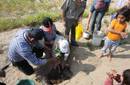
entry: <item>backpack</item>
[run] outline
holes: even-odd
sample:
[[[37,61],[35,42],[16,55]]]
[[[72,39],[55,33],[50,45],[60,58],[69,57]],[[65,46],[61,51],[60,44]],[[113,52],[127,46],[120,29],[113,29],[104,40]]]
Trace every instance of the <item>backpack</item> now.
[[[95,9],[97,10],[104,9],[106,5],[104,1],[105,0],[97,0],[96,4],[95,5]]]

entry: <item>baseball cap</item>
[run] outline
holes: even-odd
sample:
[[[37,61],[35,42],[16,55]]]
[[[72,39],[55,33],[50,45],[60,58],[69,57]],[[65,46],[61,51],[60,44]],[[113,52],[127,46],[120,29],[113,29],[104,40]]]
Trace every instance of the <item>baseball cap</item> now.
[[[36,28],[32,28],[29,30],[29,34],[32,35],[30,36],[36,39],[37,40],[42,40],[43,36],[44,38],[44,33],[42,29]]]

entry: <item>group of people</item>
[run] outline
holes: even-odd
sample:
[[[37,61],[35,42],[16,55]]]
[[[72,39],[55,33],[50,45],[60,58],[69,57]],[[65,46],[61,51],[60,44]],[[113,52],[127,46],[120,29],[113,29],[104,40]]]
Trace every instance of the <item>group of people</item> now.
[[[57,58],[53,56],[53,47],[55,39],[57,34],[62,36],[64,35],[57,30],[56,31],[56,27],[53,22],[51,18],[47,17],[42,21],[42,22],[41,26],[36,28],[29,27],[25,29],[18,31],[14,38],[11,41],[9,46],[8,55],[9,59],[13,65],[26,74],[29,75],[33,74],[35,72],[33,68],[29,63],[31,63],[35,65],[41,65],[49,63],[52,63],[54,66],[58,64],[59,62]],[[106,38],[104,44],[104,45],[101,51],[102,51],[101,55],[98,57],[101,57],[107,55],[110,59],[111,60],[113,53],[116,49],[122,39],[127,38],[128,34],[125,31],[127,27],[127,23],[126,22],[130,20],[130,0],[128,0],[125,5],[121,8],[119,8],[115,14],[115,17],[113,17],[111,23],[108,28],[108,33],[107,31]],[[65,37],[72,46],[79,46],[75,39],[75,29],[78,24],[78,22],[82,21],[82,17],[86,7],[87,0],[65,0],[61,8],[62,10],[62,18],[65,28]],[[88,18],[86,29],[92,36],[95,31],[99,31],[101,29],[101,25],[102,19],[107,11],[108,11],[111,1],[112,0],[93,0],[93,4],[91,6]],[[43,52],[47,55],[43,58],[40,58],[43,56]],[[123,83],[122,85],[129,85],[130,83],[128,84],[124,82]],[[110,50],[107,52],[105,51]],[[111,85],[113,84],[108,84]]]

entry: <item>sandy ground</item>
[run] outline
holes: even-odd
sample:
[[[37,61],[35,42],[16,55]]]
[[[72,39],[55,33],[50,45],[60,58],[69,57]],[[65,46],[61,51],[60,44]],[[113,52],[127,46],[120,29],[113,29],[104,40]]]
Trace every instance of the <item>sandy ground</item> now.
[[[72,49],[71,58],[70,57],[71,65],[71,69],[74,75],[73,76],[70,80],[67,80],[63,82],[60,84],[58,85],[103,85],[103,82],[105,78],[106,74],[106,72],[108,72],[112,69],[114,69],[118,71],[120,73],[124,70],[130,68],[129,66],[130,64],[130,44],[129,39],[127,44],[124,44],[117,48],[116,54],[113,58],[111,62],[109,62],[109,61],[106,57],[99,59],[95,56],[98,55],[100,53],[100,49],[99,47],[89,46],[87,43],[88,41],[84,39],[79,40],[79,42],[80,44],[81,42],[81,47],[78,48],[78,47]],[[0,44],[1,48],[0,49],[4,51],[1,55],[0,53],[0,69],[8,63],[7,54],[8,44],[11,39],[14,35],[18,29],[15,29],[13,30],[0,33]],[[15,68],[12,66],[11,66],[6,70],[7,76],[6,74],[6,78],[2,79],[8,84],[6,85],[15,85],[17,80],[22,79],[27,79],[25,78],[35,79],[34,76],[36,75],[28,76],[27,76],[20,72]],[[61,22],[56,22],[56,25],[58,29],[62,32],[64,31],[64,28]],[[85,20],[82,21],[85,22],[87,21]],[[38,85],[42,85],[40,84],[35,84]],[[86,25],[84,23],[82,24]]]
[[[126,44],[121,45],[117,50],[114,57],[113,57],[111,62],[105,57],[104,57],[100,59],[97,58],[97,54],[98,56],[100,52],[100,47],[89,46],[87,43],[88,41],[84,39],[79,40],[79,43],[81,43],[81,47],[77,47],[72,49],[72,52],[70,57],[71,65],[71,69],[73,73],[74,74],[72,78],[61,83],[58,85],[103,85],[104,80],[106,76],[106,72],[108,72],[112,69],[114,69],[121,74],[123,70],[128,69],[130,69],[130,35],[129,37]],[[2,54],[0,54],[0,69],[8,63],[7,54],[8,45],[10,41],[15,34],[18,29],[14,29],[9,31],[3,32],[0,33],[0,50],[3,50]],[[10,67],[6,70],[7,76],[6,74],[6,78],[0,79],[2,81],[3,81],[9,85],[16,85],[16,82],[20,79],[25,79],[27,78],[35,80],[35,75],[29,76],[27,76],[17,70],[17,69],[10,65]],[[56,22],[56,26],[62,33],[64,30],[64,28],[61,22]],[[83,20],[84,30],[85,28],[86,20]],[[103,25],[102,29],[105,29],[106,27],[107,26]],[[37,83],[35,84],[37,85],[41,85],[43,84]],[[130,33],[130,30],[129,31]]]

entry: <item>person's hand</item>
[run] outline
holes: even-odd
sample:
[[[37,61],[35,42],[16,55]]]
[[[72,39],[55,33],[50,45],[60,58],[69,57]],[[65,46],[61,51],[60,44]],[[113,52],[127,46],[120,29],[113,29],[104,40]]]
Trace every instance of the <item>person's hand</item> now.
[[[53,58],[50,58],[48,62],[52,64],[53,65],[53,69],[54,68],[58,67],[56,66],[59,65],[60,61],[55,57],[51,57]]]
[[[128,37],[128,34],[124,32],[121,32],[120,34],[123,39]]]
[[[117,72],[116,70],[115,70],[111,70],[111,72],[107,72],[108,77],[112,78],[113,80],[114,76],[116,76]]]

